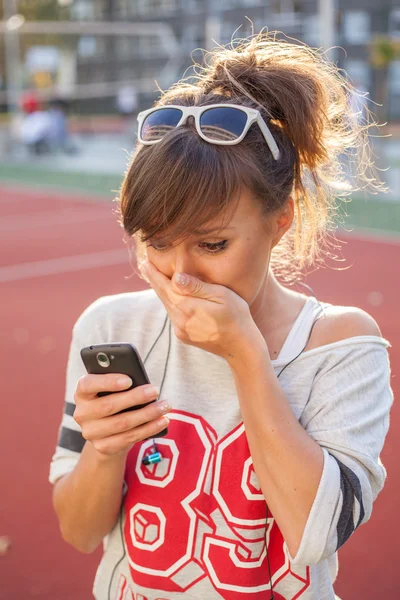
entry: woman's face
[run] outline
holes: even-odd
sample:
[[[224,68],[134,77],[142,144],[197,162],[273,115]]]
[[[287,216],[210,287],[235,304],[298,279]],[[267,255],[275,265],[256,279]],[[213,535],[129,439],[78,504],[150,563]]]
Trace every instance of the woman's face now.
[[[223,230],[218,231],[224,219],[218,217],[207,223],[202,230],[192,234],[176,245],[166,245],[161,236],[146,242],[148,259],[165,275],[170,278],[177,272],[187,273],[207,283],[219,284],[229,288],[251,305],[266,283],[272,249],[290,226],[293,219],[293,204],[290,199],[284,210],[277,214],[266,217],[262,215],[260,203],[253,198],[249,190],[243,189],[237,208],[231,219]]]

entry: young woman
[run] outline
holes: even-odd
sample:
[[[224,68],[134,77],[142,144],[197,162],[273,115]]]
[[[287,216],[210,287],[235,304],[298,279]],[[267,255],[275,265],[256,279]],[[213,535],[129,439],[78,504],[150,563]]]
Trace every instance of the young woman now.
[[[234,47],[216,50],[194,82],[181,81],[165,93],[153,108],[139,114],[139,141],[120,193],[121,222],[129,239],[136,239],[140,271],[151,289],[101,298],[83,312],[74,328],[68,368],[65,413],[51,470],[55,507],[64,539],[83,552],[92,552],[104,539],[104,553],[93,588],[96,600],[213,600],[220,599],[331,600],[338,566],[337,552],[358,527],[370,518],[373,502],[384,485],[386,471],[379,458],[388,428],[392,395],[386,342],[373,319],[359,308],[335,306],[292,289],[302,270],[320,259],[322,234],[328,230],[335,198],[355,187],[346,177],[341,160],[345,153],[357,160],[361,186],[376,190],[381,186],[368,159],[367,123],[363,126],[352,116],[348,101],[351,88],[335,67],[309,48],[260,34]],[[87,375],[80,357],[81,347],[103,342],[131,342],[139,349],[152,383],[127,391],[131,381],[120,375]],[[138,410],[120,413],[124,409],[159,398],[156,402]],[[156,437],[168,425],[168,436]],[[117,392],[98,398],[100,391]]]

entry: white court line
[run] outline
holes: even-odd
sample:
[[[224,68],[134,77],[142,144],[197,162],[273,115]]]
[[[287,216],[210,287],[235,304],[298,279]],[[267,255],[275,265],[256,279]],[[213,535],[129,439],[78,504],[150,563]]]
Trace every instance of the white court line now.
[[[117,249],[113,250],[96,252],[88,254],[65,257],[15,265],[0,267],[0,283],[8,282],[46,276],[95,268],[123,264],[129,265],[129,255],[127,249]]]
[[[369,228],[363,228],[354,226],[355,228],[353,231],[338,229],[336,235],[339,241],[341,236],[347,239],[356,239],[356,240],[374,243],[379,243],[393,245],[400,245],[400,234],[396,234],[396,232],[387,232],[387,231]],[[350,225],[346,227],[352,227]]]

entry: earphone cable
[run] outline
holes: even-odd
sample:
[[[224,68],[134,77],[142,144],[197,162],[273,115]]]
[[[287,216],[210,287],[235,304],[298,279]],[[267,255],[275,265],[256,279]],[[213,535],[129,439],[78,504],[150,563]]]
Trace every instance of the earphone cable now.
[[[111,589],[115,574],[119,566],[125,558],[126,554],[126,549],[124,541],[123,530],[123,518],[124,506],[122,501],[119,514],[119,527],[121,543],[123,550],[123,554],[122,556],[115,565],[111,574],[108,589],[108,600],[111,600]],[[169,324],[169,339],[167,357],[165,365],[164,370],[162,381],[160,385],[160,395],[163,386],[166,375],[167,367],[170,354],[171,342],[171,321]],[[161,330],[155,341],[144,359],[143,363],[145,364],[156,344],[160,338],[164,331],[168,320],[168,313],[165,319]],[[153,440],[153,444],[155,444],[154,439]]]
[[[149,350],[146,356],[143,361],[143,364],[145,364],[150,355],[158,341],[163,333],[165,328],[168,321],[168,315],[167,313],[161,330],[159,334]]]

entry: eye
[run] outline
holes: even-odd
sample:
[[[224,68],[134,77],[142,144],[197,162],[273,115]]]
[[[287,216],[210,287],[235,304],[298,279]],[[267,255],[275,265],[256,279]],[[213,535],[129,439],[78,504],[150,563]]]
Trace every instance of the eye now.
[[[208,253],[215,254],[221,252],[226,249],[228,241],[229,240],[222,240],[222,241],[214,243],[209,243],[203,242],[199,244],[200,247],[205,249]]]
[[[149,242],[147,245],[147,247],[151,247],[152,248],[158,252],[164,252],[168,250],[169,246],[167,245],[158,244],[154,242]]]
[[[211,243],[203,242],[199,243],[199,247],[209,254],[216,254],[225,250],[228,244],[228,240],[223,240],[219,242]],[[169,251],[170,245],[163,245],[154,241],[149,241],[146,246],[152,248],[158,252],[164,252]]]

